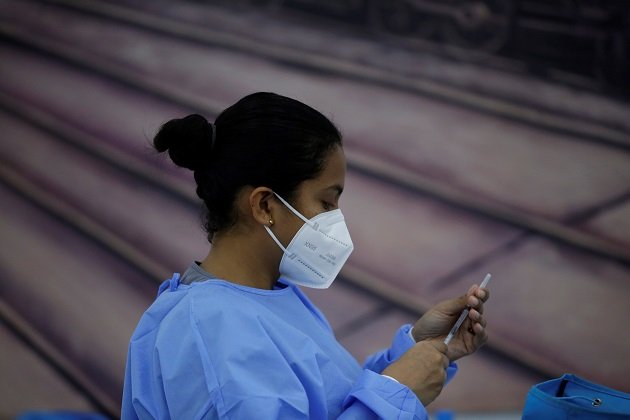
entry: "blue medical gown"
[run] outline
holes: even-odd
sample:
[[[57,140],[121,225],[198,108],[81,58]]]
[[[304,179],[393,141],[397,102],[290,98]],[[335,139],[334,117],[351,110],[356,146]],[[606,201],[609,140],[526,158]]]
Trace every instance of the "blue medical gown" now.
[[[289,284],[274,290],[262,290],[215,279],[186,285],[179,283],[179,274],[161,285],[158,297],[142,317],[131,339],[127,361],[122,406],[122,419],[327,419],[428,419],[425,408],[409,388],[379,373],[415,344],[408,333],[410,326],[406,324],[397,331],[391,347],[369,357],[363,367],[338,343],[325,317],[296,286]],[[446,372],[450,380],[457,369],[453,363]]]

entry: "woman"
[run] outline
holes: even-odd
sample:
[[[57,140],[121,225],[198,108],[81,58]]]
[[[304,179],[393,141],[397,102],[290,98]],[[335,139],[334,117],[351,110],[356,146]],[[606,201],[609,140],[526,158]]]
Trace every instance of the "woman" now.
[[[329,286],[354,248],[338,204],[344,185],[346,166],[340,133],[325,116],[296,100],[270,93],[255,93],[244,98],[222,112],[213,125],[197,114],[167,122],[153,139],[156,150],[168,153],[175,164],[194,171],[198,194],[206,207],[205,228],[212,246],[205,260],[191,264],[181,278],[178,273],[161,285],[157,299],[145,313],[131,339],[127,361],[122,410],[122,418],[233,419],[313,419],[427,418],[425,407],[438,396],[444,384],[456,372],[454,361],[477,350],[486,340],[483,304],[489,293],[474,285],[465,296],[440,303],[413,325],[402,326],[396,333],[391,347],[370,357],[362,368],[336,340],[324,316],[295,285],[320,288]],[[462,310],[471,307],[467,321],[447,347],[442,341]]]

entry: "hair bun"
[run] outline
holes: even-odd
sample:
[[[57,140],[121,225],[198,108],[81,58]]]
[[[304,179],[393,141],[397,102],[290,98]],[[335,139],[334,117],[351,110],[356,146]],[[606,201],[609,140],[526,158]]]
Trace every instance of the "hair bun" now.
[[[207,120],[203,116],[196,114],[192,114],[180,119],[173,119],[165,123],[154,137],[154,147],[159,152],[163,152],[167,151],[172,161],[177,165],[195,171],[207,166],[210,159],[212,144],[212,129]]]

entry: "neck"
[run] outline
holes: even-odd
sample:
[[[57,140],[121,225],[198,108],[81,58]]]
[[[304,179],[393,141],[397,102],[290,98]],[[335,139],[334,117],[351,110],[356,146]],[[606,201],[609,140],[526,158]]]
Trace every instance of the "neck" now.
[[[246,239],[235,235],[225,235],[213,237],[213,244],[209,253],[201,264],[202,268],[217,277],[234,283],[257,288],[271,290],[278,279],[278,264],[264,259],[264,254],[259,247],[264,245],[250,239]]]

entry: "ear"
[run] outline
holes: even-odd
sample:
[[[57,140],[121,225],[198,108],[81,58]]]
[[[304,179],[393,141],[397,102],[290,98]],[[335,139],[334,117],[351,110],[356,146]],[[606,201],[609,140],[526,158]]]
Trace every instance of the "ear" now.
[[[256,222],[262,225],[271,226],[275,221],[274,216],[274,209],[277,205],[274,199],[275,197],[273,192],[270,188],[264,187],[257,187],[250,192],[249,197],[249,204],[252,212],[252,216],[255,221]]]

